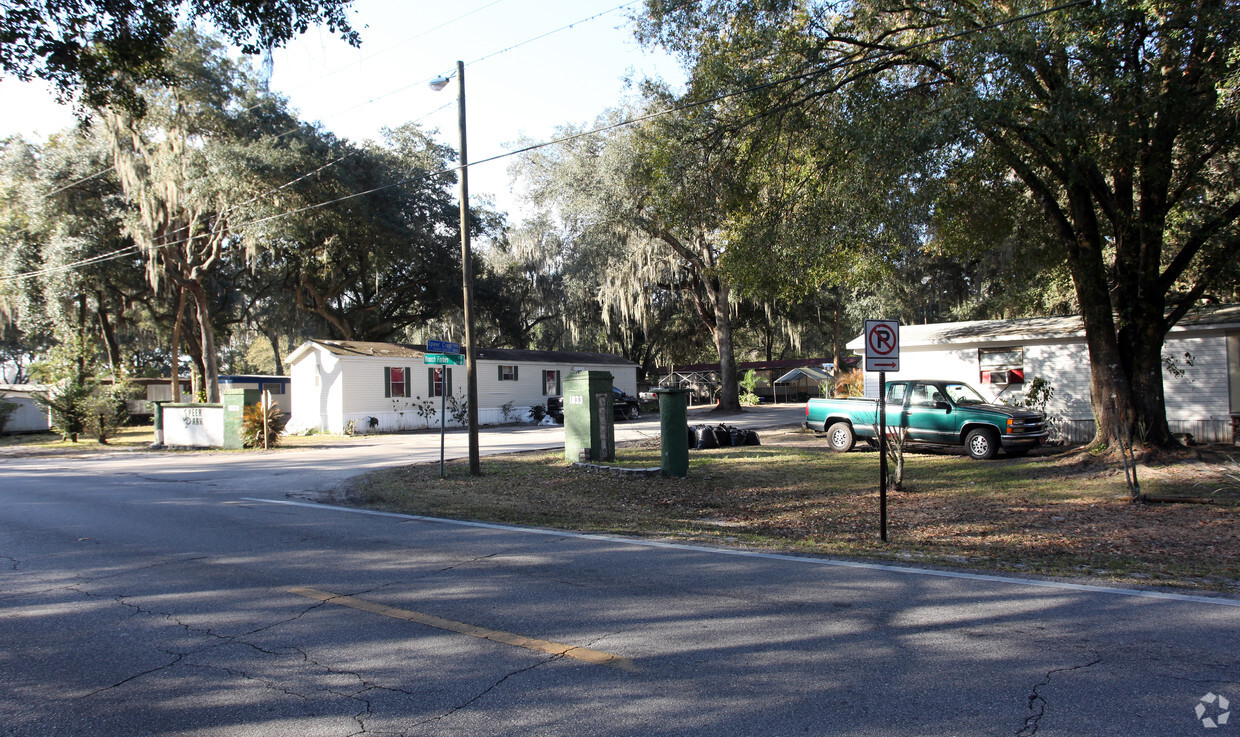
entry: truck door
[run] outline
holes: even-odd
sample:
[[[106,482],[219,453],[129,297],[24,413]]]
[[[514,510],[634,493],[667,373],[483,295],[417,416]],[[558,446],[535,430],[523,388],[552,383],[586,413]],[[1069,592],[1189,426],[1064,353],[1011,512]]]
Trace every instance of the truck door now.
[[[927,442],[954,442],[958,440],[952,406],[936,384],[925,382],[914,382],[911,387],[907,410],[905,411],[904,424],[907,430],[909,439]]]
[[[909,383],[905,382],[890,383],[887,388],[886,405],[886,421],[889,429],[897,426],[907,428],[906,404]],[[877,426],[877,416],[875,422]]]

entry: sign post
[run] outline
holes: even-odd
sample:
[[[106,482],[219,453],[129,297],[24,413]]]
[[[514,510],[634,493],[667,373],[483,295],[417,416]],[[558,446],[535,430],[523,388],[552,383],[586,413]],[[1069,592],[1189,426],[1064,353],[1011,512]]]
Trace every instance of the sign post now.
[[[441,447],[440,462],[441,480],[446,479],[445,466],[446,401],[447,393],[447,374],[449,370],[446,366],[464,364],[460,343],[437,340],[427,340],[427,351],[424,356],[424,365],[436,365],[445,367],[438,369],[441,373],[441,406],[440,410],[441,426]]]
[[[878,423],[880,462],[880,540],[887,542],[887,455],[886,400],[886,371],[899,371],[899,320],[865,320],[865,338],[866,372],[879,372]]]

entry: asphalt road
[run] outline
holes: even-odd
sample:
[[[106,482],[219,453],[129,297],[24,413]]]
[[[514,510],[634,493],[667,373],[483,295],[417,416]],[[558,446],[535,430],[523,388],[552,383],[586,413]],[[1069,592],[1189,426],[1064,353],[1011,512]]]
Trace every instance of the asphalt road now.
[[[437,435],[343,441],[336,448],[265,454],[104,454],[0,459],[0,732],[4,737],[190,735],[762,735],[1227,735],[1240,721],[1208,729],[1196,713],[1218,725],[1240,694],[1240,601],[1156,591],[1137,592],[821,559],[761,554],[361,512],[302,500],[366,468],[438,457]],[[483,434],[485,447],[545,445],[555,429]],[[636,422],[624,432],[650,432]]]

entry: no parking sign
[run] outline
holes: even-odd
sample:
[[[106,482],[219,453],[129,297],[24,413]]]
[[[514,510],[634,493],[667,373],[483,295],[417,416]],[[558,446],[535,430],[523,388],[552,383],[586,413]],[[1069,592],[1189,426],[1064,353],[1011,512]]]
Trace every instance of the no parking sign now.
[[[899,335],[900,323],[896,320],[866,320],[864,334],[865,340],[866,372],[874,372],[899,371]]]

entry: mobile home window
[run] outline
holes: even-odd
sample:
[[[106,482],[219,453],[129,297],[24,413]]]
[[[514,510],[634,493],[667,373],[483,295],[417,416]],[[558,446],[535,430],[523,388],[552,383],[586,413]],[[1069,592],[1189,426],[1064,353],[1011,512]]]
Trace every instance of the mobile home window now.
[[[560,380],[562,373],[558,370],[543,370],[542,395],[558,395],[562,393]]]
[[[262,391],[269,392],[272,394],[284,394],[284,384],[277,382],[267,382],[262,384]]]
[[[1019,347],[978,349],[979,377],[981,383],[1005,386],[1024,383],[1024,371],[1023,348]]]
[[[452,389],[451,370],[445,367],[428,367],[428,396],[433,397],[437,397],[452,394]]]
[[[500,365],[499,368],[498,377],[499,381],[518,381],[518,367],[514,365]]]
[[[387,367],[384,369],[385,375],[385,397],[411,397],[410,387],[411,369],[407,367]]]
[[[978,349],[979,366],[982,371],[1023,368],[1023,348],[1019,347],[1008,348]]]

